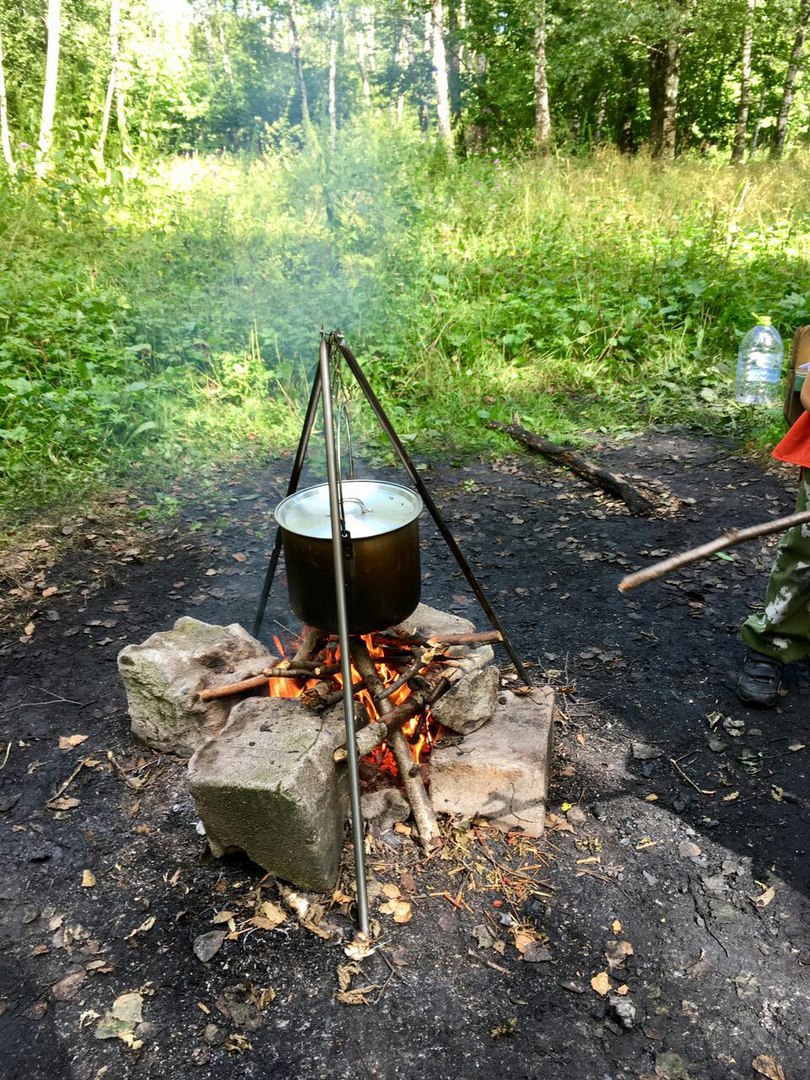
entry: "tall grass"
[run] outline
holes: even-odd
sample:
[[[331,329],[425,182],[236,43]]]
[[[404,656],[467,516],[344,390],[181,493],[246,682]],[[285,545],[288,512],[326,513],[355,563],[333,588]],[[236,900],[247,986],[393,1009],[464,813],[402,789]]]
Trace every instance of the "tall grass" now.
[[[224,456],[275,451],[295,442],[321,327],[343,329],[402,434],[428,449],[493,445],[482,419],[514,417],[557,438],[587,438],[592,431],[631,432],[650,424],[690,422],[766,444],[778,429],[774,417],[763,410],[734,408],[729,400],[736,341],[760,312],[768,312],[785,337],[809,319],[810,179],[800,160],[736,170],[710,162],[688,160],[666,170],[608,153],[586,160],[446,162],[409,129],[347,130],[337,156],[285,148],[262,160],[178,159],[116,187],[73,178],[51,186],[0,189],[0,504],[17,510],[119,475],[157,474]]]

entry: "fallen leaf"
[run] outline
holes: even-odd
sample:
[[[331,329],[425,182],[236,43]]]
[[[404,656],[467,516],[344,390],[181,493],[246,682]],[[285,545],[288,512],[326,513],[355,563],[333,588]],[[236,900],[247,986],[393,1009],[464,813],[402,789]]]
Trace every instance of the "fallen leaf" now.
[[[495,1039],[516,1034],[518,1027],[517,1017],[511,1017],[490,1030],[490,1037]]]
[[[393,919],[396,924],[406,924],[412,919],[412,906],[409,902],[401,901],[396,904],[396,909],[393,914]]]
[[[73,809],[80,804],[80,800],[73,797],[62,797],[50,801],[46,804],[49,809],[57,811],[68,811]]]
[[[752,1062],[752,1067],[755,1071],[771,1080],[786,1080],[786,1075],[780,1064],[771,1055],[758,1055]]]
[[[574,827],[567,819],[553,813],[547,813],[545,820],[546,828],[550,831],[575,832]]]
[[[230,1034],[225,1044],[226,1051],[232,1054],[242,1053],[252,1049],[252,1045],[247,1038],[236,1032]]]
[[[736,801],[739,797],[740,791],[736,790],[731,792],[723,797],[723,802],[729,802]]]
[[[610,991],[610,983],[609,976],[607,971],[602,971],[595,976],[590,980],[590,984],[593,990],[598,994],[604,996]]]
[[[524,961],[531,963],[550,962],[552,959],[552,955],[548,948],[540,941],[531,941],[521,950]]]
[[[629,986],[626,984],[622,984],[617,988],[615,992],[617,995],[624,996],[628,995],[629,991]]]
[[[391,899],[397,899],[400,895],[400,889],[395,883],[384,883],[382,887],[382,891],[385,896]]]
[[[354,939],[344,947],[344,954],[351,959],[356,960],[364,959],[372,954],[377,948],[371,944],[369,937],[362,932],[358,932]]]
[[[275,989],[270,987],[266,988],[255,988],[252,994],[252,999],[257,1008],[264,1010],[275,1001],[277,994]]]
[[[81,885],[85,888],[95,887],[97,883],[96,877],[92,871],[86,868],[83,872]]]
[[[233,553],[233,559],[241,563],[245,562],[247,559],[247,555],[242,552]]]
[[[753,899],[753,903],[759,908],[763,908],[767,906],[772,902],[776,895],[776,889],[772,886],[764,890],[764,892],[759,896]]]
[[[287,916],[281,907],[269,901],[264,901],[257,909],[256,914],[262,918],[270,921],[274,927],[280,925],[286,921]]]
[[[88,735],[77,734],[70,736],[60,736],[58,741],[59,749],[64,750],[69,750],[77,746],[86,741],[89,737]]]
[[[236,913],[231,911],[224,910],[216,913],[211,920],[212,924],[216,925],[229,922],[236,917]]]
[[[617,918],[612,924],[611,928],[613,933],[617,935],[621,932],[622,928],[621,922]]]
[[[155,924],[156,920],[156,916],[149,916],[143,923],[131,931],[125,938],[126,941],[134,937],[138,934],[148,932]]]
[[[805,749],[805,744],[797,741],[792,743],[788,745],[788,750],[792,752],[797,752]]]
[[[343,1004],[352,1005],[369,1005],[370,1003],[366,995],[380,988],[376,983],[371,985],[336,993],[334,998]]]
[[[58,1001],[66,1002],[71,1000],[75,996],[86,977],[84,970],[80,970],[69,973],[51,987],[51,994]]]
[[[212,931],[198,936],[193,943],[193,950],[198,959],[205,963],[211,960],[221,947],[225,939],[226,935],[224,931]]]
[[[631,745],[632,756],[637,760],[648,761],[664,756],[664,751],[654,745],[642,742],[632,742]]]
[[[143,996],[138,992],[127,992],[116,998],[111,1009],[111,1015],[117,1020],[126,1022],[131,1026],[142,1022]]]
[[[608,969],[611,973],[616,969],[623,966],[628,956],[633,955],[634,951],[631,942],[625,940],[607,941],[605,954],[608,964]]]
[[[41,594],[43,598],[48,598],[58,593],[59,590],[57,586],[49,586],[43,590]]]

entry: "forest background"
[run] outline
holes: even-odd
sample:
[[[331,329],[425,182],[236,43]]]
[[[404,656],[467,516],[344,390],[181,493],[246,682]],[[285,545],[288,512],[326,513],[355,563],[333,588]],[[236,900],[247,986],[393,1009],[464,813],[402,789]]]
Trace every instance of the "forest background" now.
[[[515,419],[559,441],[582,442],[604,432],[620,438],[653,424],[690,423],[765,448],[781,429],[774,410],[734,406],[730,394],[737,343],[759,312],[770,314],[788,344],[794,328],[810,320],[810,88],[803,68],[810,0],[514,0],[393,0],[365,3],[340,0],[0,0],[0,508],[7,523],[43,506],[121,481],[159,483],[186,467],[287,449],[296,442],[321,328],[342,328],[402,437],[429,454],[498,445],[482,421]],[[371,423],[366,449],[382,454]]]

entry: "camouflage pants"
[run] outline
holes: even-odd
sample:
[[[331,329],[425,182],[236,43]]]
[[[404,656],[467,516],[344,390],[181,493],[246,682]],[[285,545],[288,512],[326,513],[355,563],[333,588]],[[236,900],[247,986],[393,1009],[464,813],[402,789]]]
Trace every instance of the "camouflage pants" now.
[[[749,617],[742,626],[741,637],[747,647],[787,663],[801,659],[810,652],[810,522],[791,529],[784,534],[778,549],[768,583],[763,613]],[[810,470],[803,470],[795,512],[805,511],[810,503]]]

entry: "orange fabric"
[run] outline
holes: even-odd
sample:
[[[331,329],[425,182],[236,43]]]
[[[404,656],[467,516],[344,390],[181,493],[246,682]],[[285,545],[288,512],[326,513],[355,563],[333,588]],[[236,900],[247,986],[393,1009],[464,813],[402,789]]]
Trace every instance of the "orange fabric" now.
[[[780,460],[810,469],[810,413],[804,412],[795,422],[784,437],[777,445],[771,455]]]

